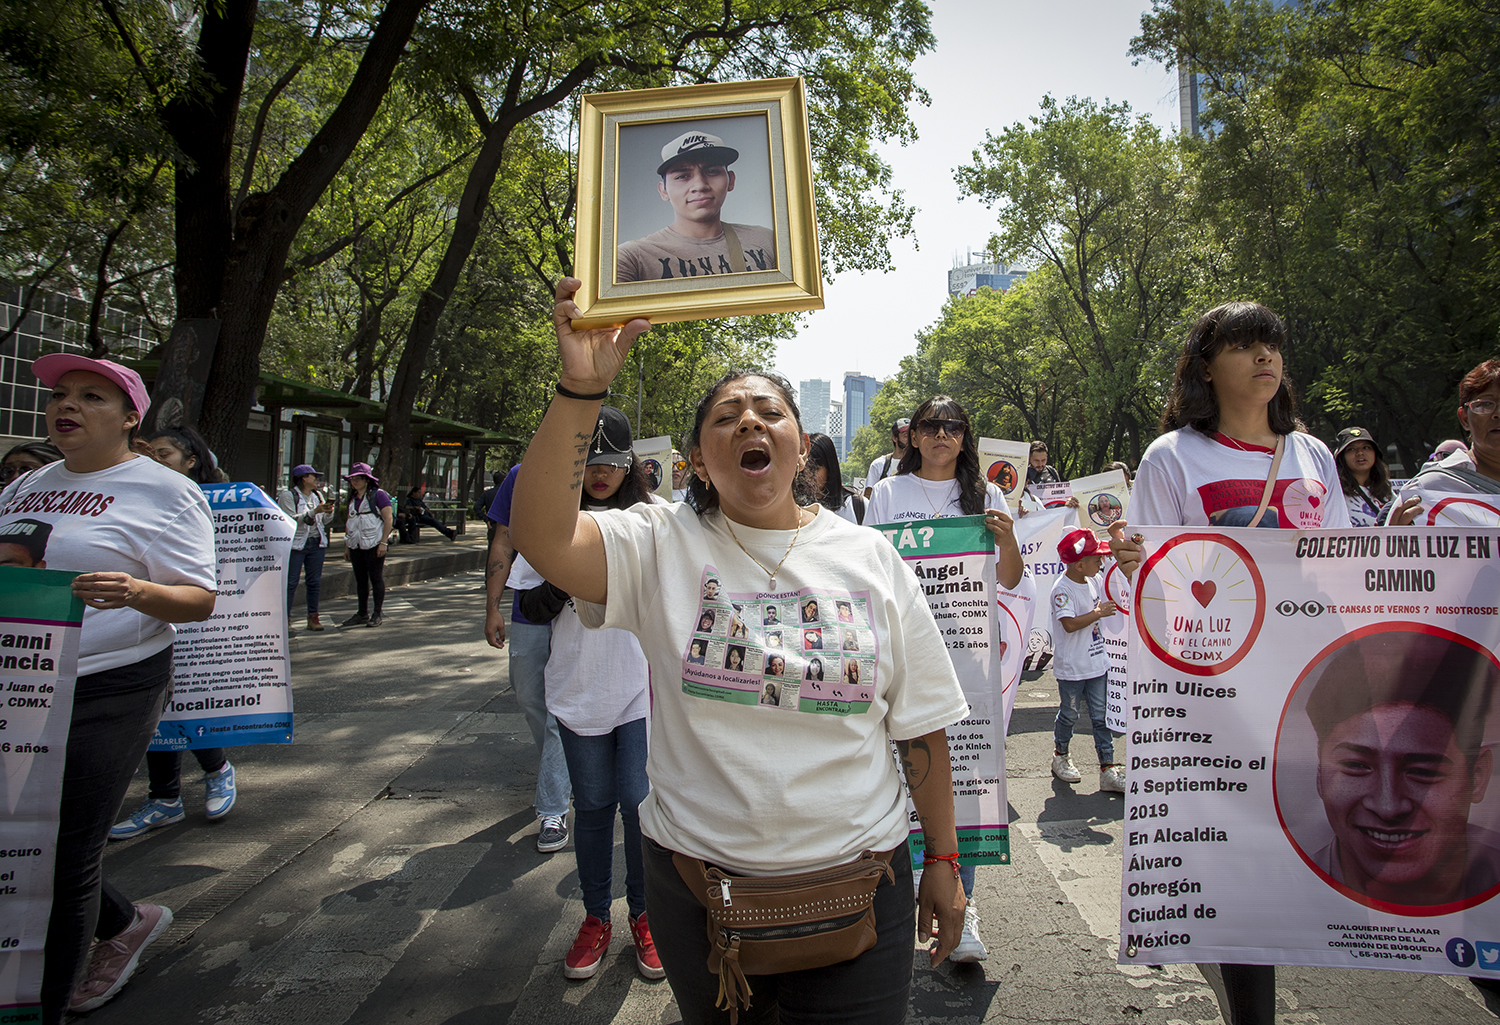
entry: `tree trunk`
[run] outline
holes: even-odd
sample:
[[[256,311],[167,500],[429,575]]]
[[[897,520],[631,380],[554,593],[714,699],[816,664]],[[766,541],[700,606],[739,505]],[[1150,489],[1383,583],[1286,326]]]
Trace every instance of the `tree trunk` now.
[[[255,0],[225,0],[224,6],[209,5],[199,40],[199,57],[212,89],[209,110],[185,105],[167,120],[174,138],[192,160],[177,168],[178,316],[217,316],[223,324],[208,383],[199,426],[222,462],[233,464],[244,436],[244,426],[258,378],[260,354],[291,246],[301,225],[359,141],[377,111],[426,0],[388,0],[357,69],[337,107],[268,193],[248,196],[231,224],[232,197],[229,158],[256,6]]]

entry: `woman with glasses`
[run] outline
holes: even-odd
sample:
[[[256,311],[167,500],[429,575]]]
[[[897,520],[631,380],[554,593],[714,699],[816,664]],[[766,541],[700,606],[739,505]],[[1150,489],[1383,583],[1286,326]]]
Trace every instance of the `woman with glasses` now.
[[[1398,502],[1390,512],[1390,525],[1425,524],[1424,511],[1417,489],[1475,494],[1500,494],[1500,359],[1491,359],[1476,366],[1467,373],[1459,384],[1459,405],[1456,412],[1460,424],[1470,437],[1468,451],[1460,446],[1437,462],[1425,467],[1403,487]]]
[[[63,458],[62,453],[48,441],[37,441],[23,442],[12,447],[0,461],[0,487],[7,486],[20,475]]]
[[[1014,589],[1022,580],[1024,565],[1002,491],[985,479],[980,469],[976,439],[963,406],[947,395],[936,395],[920,405],[911,418],[910,443],[895,475],[877,482],[867,503],[865,523],[873,525],[905,520],[923,520],[954,516],[985,515],[985,524],[997,541],[997,580],[1004,589]],[[962,937],[949,958],[956,962],[975,962],[987,959],[987,951],[978,932],[979,917],[973,899],[974,867],[966,864],[959,874],[968,902]]]
[[[1309,528],[1350,528],[1347,504],[1331,499],[1342,491],[1334,459],[1326,445],[1302,430],[1291,385],[1284,374],[1282,350],[1288,335],[1282,318],[1258,303],[1230,302],[1204,313],[1191,328],[1181,350],[1161,425],[1163,433],[1143,455],[1132,491],[1130,518],[1136,525]],[[1271,1025],[1275,1016],[1275,967],[1266,965],[1200,965],[1220,997],[1228,1025]],[[1128,576],[1134,573],[1142,555],[1139,544],[1120,535],[1124,521],[1111,527],[1111,550]],[[1278,451],[1282,453],[1268,506],[1259,518],[1255,515]]]

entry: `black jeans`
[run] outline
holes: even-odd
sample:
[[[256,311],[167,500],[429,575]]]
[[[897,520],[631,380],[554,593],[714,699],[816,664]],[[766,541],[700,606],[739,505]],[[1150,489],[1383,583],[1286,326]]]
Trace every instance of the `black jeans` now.
[[[913,967],[916,918],[911,864],[901,847],[892,861],[896,882],[881,881],[874,898],[878,935],[876,946],[852,960],[830,966],[767,976],[747,976],[752,992],[752,1006],[738,1016],[741,1025],[802,1025],[814,1022],[847,1025],[898,1025],[906,1021]],[[707,913],[682,880],[673,864],[671,852],[648,838],[643,838],[647,911],[652,936],[685,1025],[728,1024],[730,1013],[715,1006],[719,990],[718,977],[708,971]]]
[[[1203,964],[1198,966],[1219,997],[1222,1015],[1228,1025],[1273,1025],[1275,1006],[1275,966],[1236,964]]]
[[[170,647],[156,655],[123,667],[78,678],[71,718],[59,812],[60,818],[41,995],[44,1025],[60,1024],[97,927],[101,935],[114,936],[128,925],[134,913],[129,901],[107,886],[107,908],[101,913],[102,858],[109,830],[116,820],[132,777],[146,750],[171,690],[172,664]]]
[[[378,547],[369,549],[349,549],[351,562],[356,584],[359,615],[381,615],[386,588],[383,576],[384,556],[377,555]],[[373,588],[373,613],[369,612],[369,595]]]
[[[150,788],[149,796],[153,799],[167,801],[177,800],[181,793],[181,775],[182,751],[148,751],[146,757]],[[225,749],[190,749],[204,773],[217,772],[227,761]]]

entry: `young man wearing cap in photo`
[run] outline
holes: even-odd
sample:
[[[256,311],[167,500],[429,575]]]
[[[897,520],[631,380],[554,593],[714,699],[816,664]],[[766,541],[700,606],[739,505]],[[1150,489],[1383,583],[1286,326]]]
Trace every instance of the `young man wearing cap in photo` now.
[[[617,248],[616,283],[774,270],[777,266],[774,236],[770,228],[722,221],[721,210],[728,195],[735,187],[735,172],[728,168],[740,155],[717,136],[690,130],[662,147],[657,188],[662,201],[670,204],[675,217],[670,225],[647,236],[622,243]]]
[[[1113,762],[1115,735],[1106,724],[1108,659],[1098,622],[1117,611],[1115,604],[1102,598],[1098,575],[1108,549],[1100,545],[1092,531],[1079,528],[1068,532],[1056,547],[1066,569],[1053,586],[1050,603],[1055,649],[1053,670],[1059,686],[1060,704],[1054,727],[1054,755],[1051,766],[1052,776],[1065,783],[1078,783],[1082,776],[1067,753],[1082,704],[1087,704],[1100,766],[1099,791],[1124,793],[1125,767]]]
[[[909,448],[910,418],[903,417],[893,421],[891,429],[892,452],[873,460],[867,471],[864,495],[868,500],[875,485],[881,480],[898,473],[899,465]]]

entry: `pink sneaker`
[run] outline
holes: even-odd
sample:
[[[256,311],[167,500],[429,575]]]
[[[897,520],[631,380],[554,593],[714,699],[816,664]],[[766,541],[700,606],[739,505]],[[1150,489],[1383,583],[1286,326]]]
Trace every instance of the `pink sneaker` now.
[[[642,977],[651,980],[658,980],[664,978],[666,973],[662,966],[650,932],[645,912],[629,921],[635,945],[637,966]]]
[[[589,914],[585,919],[566,957],[564,973],[568,979],[587,979],[596,974],[609,945],[612,933],[612,924]]]
[[[87,970],[70,999],[69,1010],[75,1013],[89,1012],[103,1005],[120,991],[136,970],[142,951],[171,925],[173,916],[169,908],[150,904],[134,904],[135,918],[129,927],[114,938],[96,942],[91,951]]]

